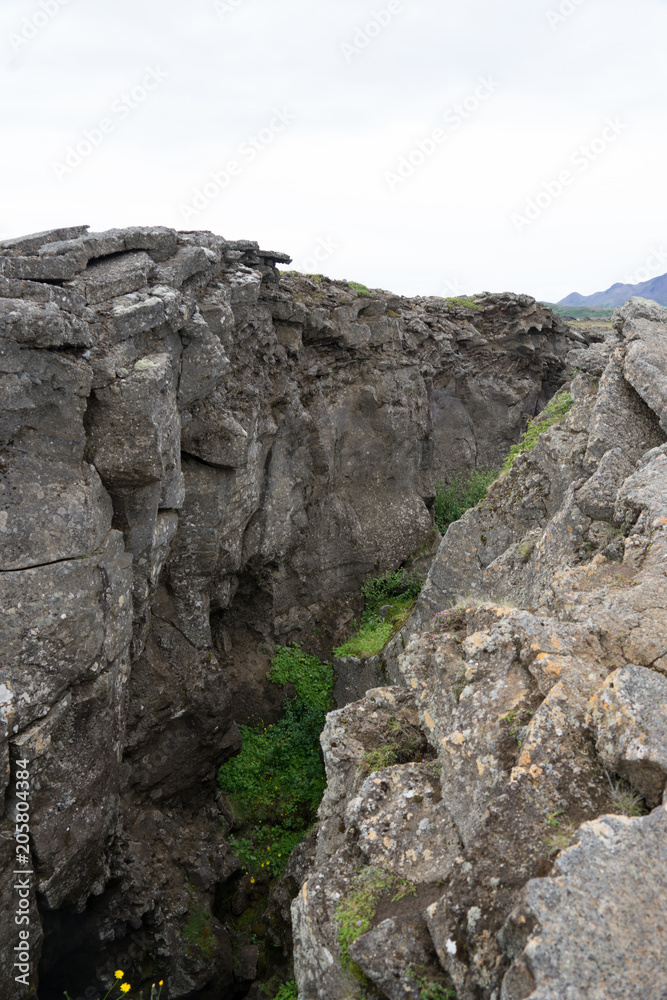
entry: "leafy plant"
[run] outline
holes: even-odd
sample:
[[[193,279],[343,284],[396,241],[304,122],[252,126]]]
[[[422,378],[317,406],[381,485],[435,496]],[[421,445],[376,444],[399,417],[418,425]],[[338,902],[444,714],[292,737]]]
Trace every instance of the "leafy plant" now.
[[[291,647],[277,647],[276,654],[273,659],[268,678],[276,684],[284,685],[290,682],[294,684],[297,698],[309,706],[326,712],[330,709],[333,686],[333,673],[329,664],[324,664],[316,657],[304,653],[300,645],[296,644]]]
[[[274,1000],[298,1000],[297,984],[296,981],[291,981],[282,985],[275,996]]]
[[[367,620],[377,613],[380,607],[390,603],[395,600],[404,601],[409,598],[416,599],[423,587],[423,581],[415,572],[409,573],[403,567],[394,572],[388,571],[376,578],[368,577],[364,582],[361,588],[361,594],[365,601],[364,614],[361,621]]]
[[[444,984],[440,982],[429,980],[427,976],[421,975],[410,965],[407,971],[407,976],[415,982],[420,992],[420,1000],[457,1000],[457,995],[453,986]]]
[[[529,421],[528,427],[517,444],[512,446],[503,463],[503,471],[507,473],[519,455],[529,451],[534,448],[542,434],[551,427],[560,422],[573,406],[572,396],[567,392],[562,392],[555,396],[535,419]]]
[[[475,470],[468,478],[456,477],[447,484],[441,483],[436,485],[436,496],[434,504],[434,518],[439,531],[444,535],[452,523],[461,519],[467,510],[477,505],[486,495],[490,486],[498,476],[497,470]]]
[[[241,835],[229,840],[251,877],[280,875],[285,869],[290,853],[308,832],[326,785],[326,777],[320,753],[319,738],[330,706],[334,680],[331,666],[303,652],[299,646],[278,648],[269,676],[278,684],[294,683],[297,696],[286,703],[284,715],[277,723],[255,727],[240,726],[243,742],[241,753],[221,766],[217,781],[228,797],[230,805],[242,828]]]

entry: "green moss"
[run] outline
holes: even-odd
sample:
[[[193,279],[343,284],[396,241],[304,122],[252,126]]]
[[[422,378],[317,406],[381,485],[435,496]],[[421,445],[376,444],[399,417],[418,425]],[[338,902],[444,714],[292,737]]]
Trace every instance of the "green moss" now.
[[[190,904],[188,918],[184,928],[184,936],[190,950],[197,951],[205,958],[209,959],[213,958],[217,950],[217,941],[211,925],[211,915],[190,892]]]
[[[562,392],[554,397],[538,417],[533,420],[529,421],[528,427],[517,444],[512,447],[503,464],[503,471],[508,472],[515,460],[519,455],[527,452],[534,448],[542,434],[551,427],[560,422],[572,407],[574,401],[568,392]]]
[[[348,281],[347,283],[349,288],[355,292],[359,296],[364,297],[368,297],[372,295],[371,291],[364,285],[358,282]]]
[[[486,495],[490,486],[498,476],[497,470],[476,470],[466,478],[459,476],[454,478],[448,483],[436,484],[436,496],[434,504],[434,518],[439,531],[444,535],[451,524],[463,517],[467,510],[477,505]]]
[[[474,310],[484,310],[484,305],[476,302],[474,299],[466,296],[457,296],[455,297],[448,297],[444,299],[444,301],[448,307],[461,307]]]
[[[410,601],[402,610],[407,613],[401,616],[401,620],[397,622],[390,616],[383,620],[372,620],[361,625],[356,633],[333,652],[336,657],[345,657],[350,656],[365,659],[377,654],[381,651],[403,622],[414,602]]]
[[[366,981],[363,972],[352,960],[349,954],[349,946],[363,934],[372,928],[377,907],[383,896],[393,892],[392,901],[396,901],[411,893],[416,894],[416,888],[405,879],[401,879],[380,868],[368,866],[352,879],[349,891],[345,898],[339,905],[336,912],[336,919],[338,923],[338,939],[341,950],[341,965],[361,981]]]

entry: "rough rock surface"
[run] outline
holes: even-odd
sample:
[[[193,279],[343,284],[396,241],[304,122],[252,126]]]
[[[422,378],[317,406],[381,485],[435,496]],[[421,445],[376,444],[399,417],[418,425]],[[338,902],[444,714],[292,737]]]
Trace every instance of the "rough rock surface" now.
[[[352,988],[341,965],[340,917],[323,903],[339,870],[349,879],[334,882],[344,904],[352,873],[370,862],[388,872],[405,870],[408,822],[405,791],[416,787],[420,764],[398,764],[360,782],[357,732],[376,692],[330,716],[351,723],[347,739],[333,742],[327,729],[322,743],[337,810],[326,797],[321,810],[317,857],[294,909],[296,976],[304,999],[340,1000],[356,994],[410,997],[412,971],[406,941],[423,963],[423,982],[445,975],[461,1000],[524,1000],[667,997],[664,956],[665,810],[660,804],[667,779],[667,452],[664,402],[667,383],[667,309],[635,299],[616,313],[614,332],[588,365],[579,363],[570,386],[573,408],[493,485],[484,501],[448,530],[411,616],[374,665],[396,686],[383,690],[412,697],[420,728],[439,769],[441,819],[429,848],[432,875],[441,866],[433,900],[413,899],[407,930],[399,903],[382,902],[364,933],[349,949],[367,979]],[[425,920],[438,959],[435,963],[419,934]],[[419,792],[428,831],[436,805]],[[328,951],[327,969],[315,959],[322,946]],[[383,717],[378,724],[381,743],[390,720]],[[343,688],[354,689],[348,664]],[[412,831],[416,867],[423,863]],[[315,880],[316,899],[307,904]]]
[[[215,769],[240,746],[236,721],[279,713],[282,693],[265,678],[273,642],[306,639],[321,622],[329,639],[341,633],[354,615],[351,599],[367,572],[397,568],[432,535],[433,486],[440,477],[495,463],[564,379],[566,355],[584,340],[527,296],[483,296],[470,309],[434,298],[410,299],[276,271],[289,257],[211,235],[144,226],[93,234],[81,225],[0,243],[0,610],[5,653],[0,681],[2,844],[9,842],[17,809],[12,761],[28,759],[31,772],[32,978],[35,982],[43,926],[40,995],[46,1000],[68,988],[73,995],[122,966],[138,985],[159,972],[176,998],[211,989],[244,991],[256,957],[247,949],[235,956],[215,903],[235,867],[221,846],[220,817],[212,804]],[[633,385],[650,384],[653,370],[639,333],[631,364]],[[12,912],[11,857],[3,846],[2,909]],[[0,936],[0,964],[11,954],[13,928],[6,922]]]

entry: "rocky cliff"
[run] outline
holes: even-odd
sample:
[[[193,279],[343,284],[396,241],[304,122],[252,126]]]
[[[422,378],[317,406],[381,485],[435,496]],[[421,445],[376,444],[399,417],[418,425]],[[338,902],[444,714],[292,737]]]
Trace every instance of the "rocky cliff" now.
[[[2,820],[0,897],[5,914],[16,912],[16,821],[29,819],[29,892],[21,891],[21,912],[30,918],[29,982],[43,1000],[84,990],[124,968],[138,984],[163,975],[174,998],[242,996],[255,974],[248,956],[234,955],[222,904],[240,866],[221,838],[221,817],[213,799],[215,769],[241,745],[236,723],[278,714],[283,694],[266,679],[272,643],[303,641],[330,647],[354,616],[354,595],[366,573],[399,566],[432,535],[431,505],[437,481],[468,469],[494,466],[564,379],[565,356],[583,340],[527,296],[485,295],[470,301],[407,299],[349,284],[276,271],[289,257],[212,235],[139,227],[96,234],[79,226],[0,243],[0,609],[4,650],[0,692],[0,796]],[[522,513],[536,533],[584,473],[579,469],[560,483],[556,454],[535,477],[535,497],[551,482],[554,495]],[[12,973],[17,925],[6,920],[0,933],[0,968],[7,1000],[27,995]],[[602,424],[586,461],[613,475]],[[543,580],[554,544],[539,538],[530,581]],[[487,553],[522,535],[509,510]],[[573,436],[580,466],[587,441],[587,396]],[[452,844],[465,834],[450,806],[437,807]],[[423,606],[447,595],[449,584],[434,571]],[[483,785],[497,792],[509,771],[490,765]],[[650,399],[643,412],[650,443],[661,441]],[[643,450],[638,431],[623,466],[626,475]],[[431,708],[440,743],[451,730],[447,718]],[[602,793],[594,786],[582,815],[596,811]],[[414,689],[420,668],[404,665],[401,674]],[[638,510],[644,502],[638,480],[627,510]],[[406,654],[417,662],[424,639],[413,638]],[[444,640],[428,656],[448,656]],[[442,879],[454,877],[443,860]]]
[[[616,313],[614,331],[604,345],[571,353],[573,408],[494,484],[483,502],[448,529],[412,616],[374,665],[387,681],[330,714],[322,740],[329,784],[320,810],[317,842],[307,879],[292,907],[299,1000],[330,1000],[361,995],[419,999],[455,996],[460,1000],[662,1000],[667,994],[665,898],[667,875],[667,308],[636,298]],[[401,762],[380,766],[387,751]]]

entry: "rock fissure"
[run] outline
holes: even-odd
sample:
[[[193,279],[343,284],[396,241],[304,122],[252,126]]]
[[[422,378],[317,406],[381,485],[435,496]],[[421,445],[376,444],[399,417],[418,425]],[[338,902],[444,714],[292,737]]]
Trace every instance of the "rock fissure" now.
[[[250,997],[288,971],[292,946],[300,1000],[341,1000],[356,993],[421,1000],[455,988],[459,999],[517,1000],[605,991],[611,996],[661,997],[629,953],[594,938],[603,961],[568,963],[586,936],[567,927],[590,916],[579,887],[592,878],[602,899],[617,907],[617,889],[600,872],[600,845],[614,843],[614,879],[625,886],[637,856],[656,871],[667,768],[662,687],[666,665],[664,344],[665,310],[637,300],[592,344],[528,296],[485,294],[465,303],[403,296],[275,269],[289,257],[208,233],[139,227],[96,234],[79,226],[0,244],[0,603],[6,654],[0,686],[2,830],[0,867],[11,870],[16,780],[9,753],[31,764],[32,980],[43,1000],[109,983],[120,967],[139,985],[164,977],[171,997]],[[218,768],[241,748],[238,724],[278,724],[288,692],[268,678],[276,646],[300,643],[322,655],[339,646],[360,611],[358,592],[365,577],[405,565],[419,550],[430,567],[421,595],[405,624],[376,657],[338,660],[337,708],[321,736],[328,783],[313,836],[297,849],[268,900],[228,849],[230,819],[213,783]],[[567,381],[574,405],[432,549],[433,503],[439,484],[500,463],[534,417]],[[360,870],[375,868],[415,888],[398,901],[384,897],[348,950],[353,970],[341,961],[340,906]],[[3,982],[11,983],[12,926],[6,925],[0,953]],[[6,879],[1,892],[6,913],[13,903]],[[649,915],[656,904],[639,876]],[[456,622],[438,615],[454,604]]]

